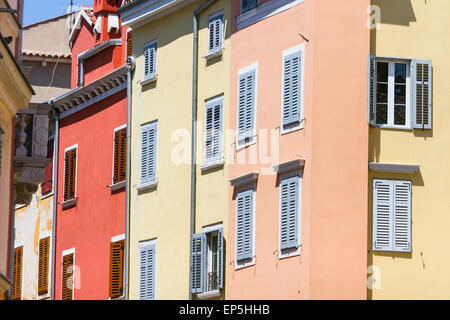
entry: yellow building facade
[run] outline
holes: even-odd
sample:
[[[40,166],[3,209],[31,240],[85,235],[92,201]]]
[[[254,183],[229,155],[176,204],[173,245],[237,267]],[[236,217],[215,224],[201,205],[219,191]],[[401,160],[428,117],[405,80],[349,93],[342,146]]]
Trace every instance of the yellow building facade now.
[[[376,64],[376,72],[369,75],[369,109],[368,114],[370,125],[369,162],[369,180],[368,299],[448,299],[450,282],[450,257],[447,253],[450,202],[447,192],[450,168],[447,164],[450,150],[450,128],[447,123],[450,116],[448,89],[450,85],[448,53],[450,49],[450,40],[443,35],[450,29],[448,14],[450,2],[446,0],[423,1],[419,0],[396,1],[384,0],[372,0],[373,13],[381,18],[379,26],[371,31],[372,72]],[[371,106],[377,106],[372,114]]]
[[[226,147],[228,142],[224,133],[228,123],[230,52],[229,47],[230,25],[228,24],[231,4],[225,0],[220,0],[202,8],[198,15],[198,45],[197,68],[194,67],[193,55],[194,34],[193,29],[194,13],[206,1],[171,1],[165,6],[138,1],[128,2],[119,10],[123,23],[132,27],[133,55],[136,64],[132,80],[131,131],[131,151],[129,249],[129,299],[189,299],[191,295],[191,252],[191,227],[203,242],[205,253],[201,269],[198,264],[192,267],[199,269],[202,290],[193,289],[192,298],[224,298],[223,282],[217,285],[214,272],[223,267],[223,252],[216,247],[225,247],[223,238],[217,245],[218,236],[227,235],[228,175],[225,164]],[[197,139],[194,192],[191,187],[192,110],[194,97],[197,97],[195,126]],[[193,93],[195,72],[197,76],[197,94]],[[205,127],[207,123],[220,131],[207,131]],[[192,213],[191,204],[196,208]]]

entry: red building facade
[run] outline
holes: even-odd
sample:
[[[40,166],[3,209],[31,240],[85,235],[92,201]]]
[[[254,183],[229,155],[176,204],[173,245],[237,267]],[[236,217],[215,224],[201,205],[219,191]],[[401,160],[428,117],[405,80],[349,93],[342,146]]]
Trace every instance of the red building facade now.
[[[117,11],[123,1],[95,0],[93,10],[82,10],[76,19],[70,39],[72,48],[72,91],[54,100],[53,105],[59,119],[57,161],[57,200],[55,258],[55,299],[72,300],[121,298],[124,293],[123,276],[125,237],[126,163],[127,83],[126,47],[126,28],[122,28]]]

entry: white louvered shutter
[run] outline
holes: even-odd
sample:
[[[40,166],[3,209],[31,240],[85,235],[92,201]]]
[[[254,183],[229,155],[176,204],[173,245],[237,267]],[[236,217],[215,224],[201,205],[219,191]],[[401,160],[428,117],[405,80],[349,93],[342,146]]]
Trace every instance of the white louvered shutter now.
[[[192,236],[191,249],[192,256],[191,285],[191,289],[193,293],[201,293],[205,291],[206,273],[206,239],[205,234],[195,234]]]
[[[253,258],[253,194],[253,190],[247,190],[249,191],[242,192],[238,194],[236,202],[237,202],[236,231],[236,259],[237,261],[249,259]]]
[[[157,45],[154,41],[153,43],[146,45],[145,49],[144,50],[145,70],[145,79],[149,79],[154,77],[156,74],[156,63]]]
[[[400,251],[411,252],[411,188],[412,186],[410,181],[393,181],[394,189],[394,213],[393,230],[394,240],[393,238],[394,251]]]
[[[373,183],[373,250],[384,251],[392,251],[393,247],[393,228],[392,224],[393,210],[393,181],[389,180],[374,180]]]
[[[284,57],[283,68],[283,125],[287,125],[301,121],[302,106],[301,87],[302,83],[302,52],[298,51]]]
[[[248,72],[239,76],[239,92],[238,115],[238,140],[243,140],[250,137],[254,135],[255,128],[254,126],[255,104],[255,96],[256,74],[256,70],[252,70]]]
[[[222,101],[214,101],[207,104],[206,109],[206,118],[205,125],[206,129],[205,136],[205,162],[217,160],[222,157],[223,143],[223,111]]]
[[[223,15],[220,15],[210,18],[209,25],[209,53],[211,54],[221,50],[223,45],[223,25],[224,17]]]
[[[412,89],[413,95],[412,99],[413,119],[413,127],[420,129],[432,129],[432,62],[428,60],[413,60],[411,66],[411,73],[413,81]]]
[[[377,66],[376,57],[370,54],[368,56],[368,74],[367,97],[367,120],[370,125],[375,125],[376,121],[376,105],[377,83]]]
[[[299,193],[298,178],[299,177],[295,176],[294,177],[283,179],[280,184],[280,249],[295,248],[299,246],[298,231]]]
[[[140,248],[140,285],[139,294],[140,300],[155,300],[155,288],[156,256],[156,244],[150,244]]]
[[[142,151],[141,158],[141,182],[143,183],[156,180],[156,153],[157,131],[157,123],[153,123],[148,125],[147,125],[142,128]]]
[[[224,264],[224,245],[223,228],[220,228],[218,232],[218,240],[217,261],[217,273],[218,289],[222,289],[223,288],[223,284]]]

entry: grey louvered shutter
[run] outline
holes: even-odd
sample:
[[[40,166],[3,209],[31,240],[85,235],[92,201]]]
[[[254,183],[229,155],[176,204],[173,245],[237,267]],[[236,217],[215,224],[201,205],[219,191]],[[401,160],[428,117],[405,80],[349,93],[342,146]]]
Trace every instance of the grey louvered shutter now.
[[[412,90],[413,127],[420,129],[432,129],[432,62],[428,60],[413,60],[411,66],[411,73],[413,81]]]
[[[389,180],[374,180],[373,181],[373,251],[392,251],[393,247],[393,225],[392,221],[393,213],[393,181]]]
[[[283,179],[280,184],[280,249],[297,248],[299,245],[298,228],[299,196],[298,177],[294,175],[294,177]]]
[[[224,259],[224,243],[223,232],[223,228],[220,228],[218,232],[218,239],[217,260],[217,273],[218,289],[222,289],[223,288],[223,284],[224,264],[225,260]]]
[[[301,95],[302,75],[302,52],[298,51],[284,57],[283,70],[283,125],[287,125],[292,123],[299,122],[302,111],[302,107],[301,103],[302,99]]]
[[[411,252],[411,189],[412,185],[410,181],[394,181],[394,211],[393,209],[394,217],[393,226],[394,232],[393,230],[394,237],[393,241],[394,247],[394,251],[398,251]]]
[[[145,66],[145,79],[149,79],[154,77],[156,74],[156,62],[157,46],[156,42],[153,42],[145,46],[144,52]]]
[[[156,257],[156,244],[150,244],[140,248],[140,289],[139,294],[140,300],[155,300],[155,287]]]
[[[376,57],[370,54],[368,56],[368,74],[367,97],[367,120],[370,125],[375,125],[376,121],[376,111],[377,79],[377,66]]]
[[[144,126],[142,129],[142,143],[141,166],[141,182],[143,183],[156,180],[156,154],[157,132],[157,122]]]
[[[256,73],[255,69],[248,72],[239,76],[239,92],[238,115],[238,140],[243,140],[250,137],[254,135],[254,131],[255,97]]]
[[[223,122],[222,101],[214,101],[207,104],[206,109],[206,118],[205,125],[206,129],[205,136],[205,161],[207,162],[217,160],[222,157],[223,145],[222,147],[223,139]]]
[[[223,24],[224,16],[222,15],[217,15],[212,17],[211,17],[209,21],[209,53],[214,53],[221,50],[222,49],[223,37]]]
[[[253,256],[253,190],[249,190],[238,194],[236,203],[237,201],[236,232],[236,260],[238,261],[247,259],[251,259]]]
[[[192,236],[191,249],[192,256],[191,285],[191,289],[193,293],[201,293],[205,291],[206,273],[206,238],[204,234],[195,234]]]

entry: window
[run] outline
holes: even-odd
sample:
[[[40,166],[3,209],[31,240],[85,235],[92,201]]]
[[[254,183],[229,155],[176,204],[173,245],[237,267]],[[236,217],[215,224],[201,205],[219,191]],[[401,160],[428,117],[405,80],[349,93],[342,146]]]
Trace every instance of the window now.
[[[41,193],[42,195],[46,195],[52,192],[53,190],[53,156],[54,140],[52,139],[48,141],[47,152],[47,158],[51,159],[46,168],[44,174],[44,179],[41,184]]]
[[[145,46],[144,50],[145,68],[145,73],[144,78],[147,79],[145,80],[154,78],[156,75],[156,70],[157,48],[157,43],[158,42],[154,41]]]
[[[299,229],[300,195],[299,176],[296,175],[291,177],[281,179],[280,186],[280,249],[282,254],[284,250],[291,249],[296,249],[300,246]]]
[[[48,293],[48,284],[49,264],[49,260],[50,240],[50,236],[40,240],[39,243],[39,259],[38,282],[38,294],[43,295]]]
[[[111,242],[110,247],[110,278],[109,293],[111,298],[117,298],[123,296],[123,278],[124,256],[124,252],[125,240],[119,240],[121,241]]]
[[[282,119],[283,131],[300,127],[303,114],[303,70],[304,66],[303,61],[304,53],[304,45],[287,50],[283,54],[283,72],[282,89],[283,93],[282,100]]]
[[[251,144],[254,140],[256,133],[256,128],[255,124],[256,120],[256,91],[257,71],[256,66],[251,66],[239,72],[238,97],[238,113],[237,122],[238,126],[237,130],[238,136],[238,146]]]
[[[82,60],[78,62],[77,71],[77,86],[80,87],[83,85],[84,75],[84,61]]]
[[[75,147],[65,152],[64,187],[64,202],[75,199],[76,177],[77,155],[77,148]]]
[[[257,7],[258,5],[258,0],[241,0],[241,12],[242,14],[247,12]]]
[[[141,243],[140,252],[140,273],[139,296],[140,300],[154,300],[156,296],[155,293],[156,282],[155,284],[156,276],[156,241],[151,241],[146,243]]]
[[[373,251],[386,251],[411,252],[411,181],[382,180],[374,179],[373,184]]]
[[[252,260],[254,256],[254,216],[255,212],[254,199],[254,193],[253,189],[252,189],[238,193],[236,199],[236,261]]]
[[[203,233],[193,235],[191,244],[192,248],[192,261],[191,288],[193,293],[201,294],[202,293],[215,291],[223,288],[223,265],[224,261],[223,252],[223,227],[216,227],[211,229],[206,229]]]
[[[126,49],[127,55],[127,57],[132,56],[133,56],[133,31],[131,30],[130,29],[127,33],[126,43],[127,45]]]
[[[213,54],[222,50],[223,48],[224,26],[224,15],[222,12],[209,17],[209,49],[208,53]]]
[[[368,116],[368,120],[370,124],[382,127],[411,129],[409,128],[431,129],[432,87],[431,89],[432,70],[431,61],[415,60],[407,60],[379,58],[370,55],[369,59]]]
[[[127,131],[126,127],[115,130],[114,135],[114,157],[113,180],[113,184],[117,184],[126,180],[126,147]]]
[[[62,268],[62,294],[61,299],[64,300],[73,300],[74,276],[73,278],[74,270],[74,253],[70,253],[70,254],[63,255]]]
[[[142,127],[142,139],[141,162],[141,183],[151,182],[156,180],[156,158],[157,136],[157,121],[149,124]]]
[[[23,259],[23,246],[21,246],[14,249],[14,255],[13,278],[13,283],[11,289],[11,299],[14,300],[20,300],[22,297],[22,281]]]
[[[207,163],[212,161],[216,161],[222,159],[223,155],[223,96],[207,102],[206,107],[205,132],[205,162]]]

